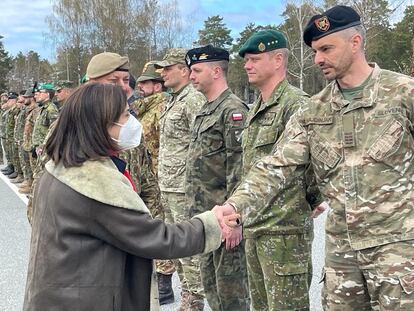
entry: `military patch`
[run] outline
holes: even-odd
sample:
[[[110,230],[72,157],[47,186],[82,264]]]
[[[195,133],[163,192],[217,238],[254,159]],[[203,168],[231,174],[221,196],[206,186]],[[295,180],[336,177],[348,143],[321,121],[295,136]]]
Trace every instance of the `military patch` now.
[[[209,55],[205,53],[204,53],[199,56],[199,60],[204,60],[208,59],[208,57]]]
[[[240,113],[233,113],[232,116],[232,120],[235,121],[242,121],[243,119],[243,115]]]
[[[146,72],[146,71],[148,67],[151,62],[147,62],[144,66],[142,72],[142,73]]]
[[[264,43],[262,41],[258,46],[259,51],[261,52],[265,51],[266,47]]]
[[[325,16],[324,16],[320,18],[315,20],[314,22],[316,27],[319,31],[324,32],[328,31],[330,28],[330,24],[329,19]]]

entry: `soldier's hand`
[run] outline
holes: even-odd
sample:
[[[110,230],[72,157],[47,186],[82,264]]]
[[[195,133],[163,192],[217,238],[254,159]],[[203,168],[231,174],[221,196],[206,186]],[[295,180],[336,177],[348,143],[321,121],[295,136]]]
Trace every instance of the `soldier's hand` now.
[[[223,230],[225,237],[225,246],[227,250],[230,250],[234,248],[239,245],[242,240],[242,228],[243,227],[239,226],[235,228],[231,228],[226,226]]]
[[[216,216],[221,228],[222,228],[223,231],[223,228],[227,227],[224,220],[224,216],[229,216],[227,215],[235,214],[235,211],[233,207],[229,204],[225,204],[221,206],[220,205],[216,205],[212,210],[212,211]]]
[[[241,226],[240,214],[232,214],[230,215],[224,216],[224,222],[228,227],[233,228],[240,226]]]

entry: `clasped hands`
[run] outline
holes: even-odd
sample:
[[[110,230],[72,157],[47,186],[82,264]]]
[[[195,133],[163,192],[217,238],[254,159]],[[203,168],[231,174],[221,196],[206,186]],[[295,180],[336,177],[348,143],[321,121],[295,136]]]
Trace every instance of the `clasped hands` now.
[[[212,211],[216,216],[221,228],[223,241],[225,239],[225,246],[227,250],[229,250],[239,245],[242,240],[242,228],[240,220],[240,215],[237,213],[232,205],[228,203],[224,203],[226,204],[220,206],[216,205],[212,210]]]

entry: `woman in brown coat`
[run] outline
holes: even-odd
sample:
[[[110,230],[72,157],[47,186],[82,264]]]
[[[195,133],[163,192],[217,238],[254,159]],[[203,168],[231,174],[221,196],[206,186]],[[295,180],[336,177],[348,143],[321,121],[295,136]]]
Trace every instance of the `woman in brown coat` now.
[[[189,221],[176,224],[168,224],[152,218],[146,206],[134,191],[123,161],[116,157],[118,151],[136,146],[140,139],[140,124],[130,118],[125,94],[120,87],[100,84],[86,84],[74,92],[68,99],[62,111],[55,129],[46,145],[46,152],[51,158],[35,192],[34,201],[35,211],[33,219],[30,257],[24,306],[24,310],[59,310],[84,311],[127,310],[142,311],[158,309],[157,284],[154,279],[153,258],[162,259],[186,257],[216,249],[221,245],[221,230],[214,210],[199,215]]]

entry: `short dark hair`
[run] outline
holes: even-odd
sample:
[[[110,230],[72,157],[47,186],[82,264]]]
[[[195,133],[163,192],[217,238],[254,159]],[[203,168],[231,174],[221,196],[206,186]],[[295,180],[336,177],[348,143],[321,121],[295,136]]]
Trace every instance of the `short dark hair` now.
[[[105,84],[89,82],[76,89],[67,99],[59,117],[56,126],[46,144],[46,154],[56,163],[62,162],[65,167],[79,166],[84,162],[88,160],[97,160],[101,158],[110,156],[112,153],[118,151],[117,143],[110,136],[107,129],[115,122],[117,122],[121,115],[125,110],[127,103],[126,95],[121,87],[109,84]]]

